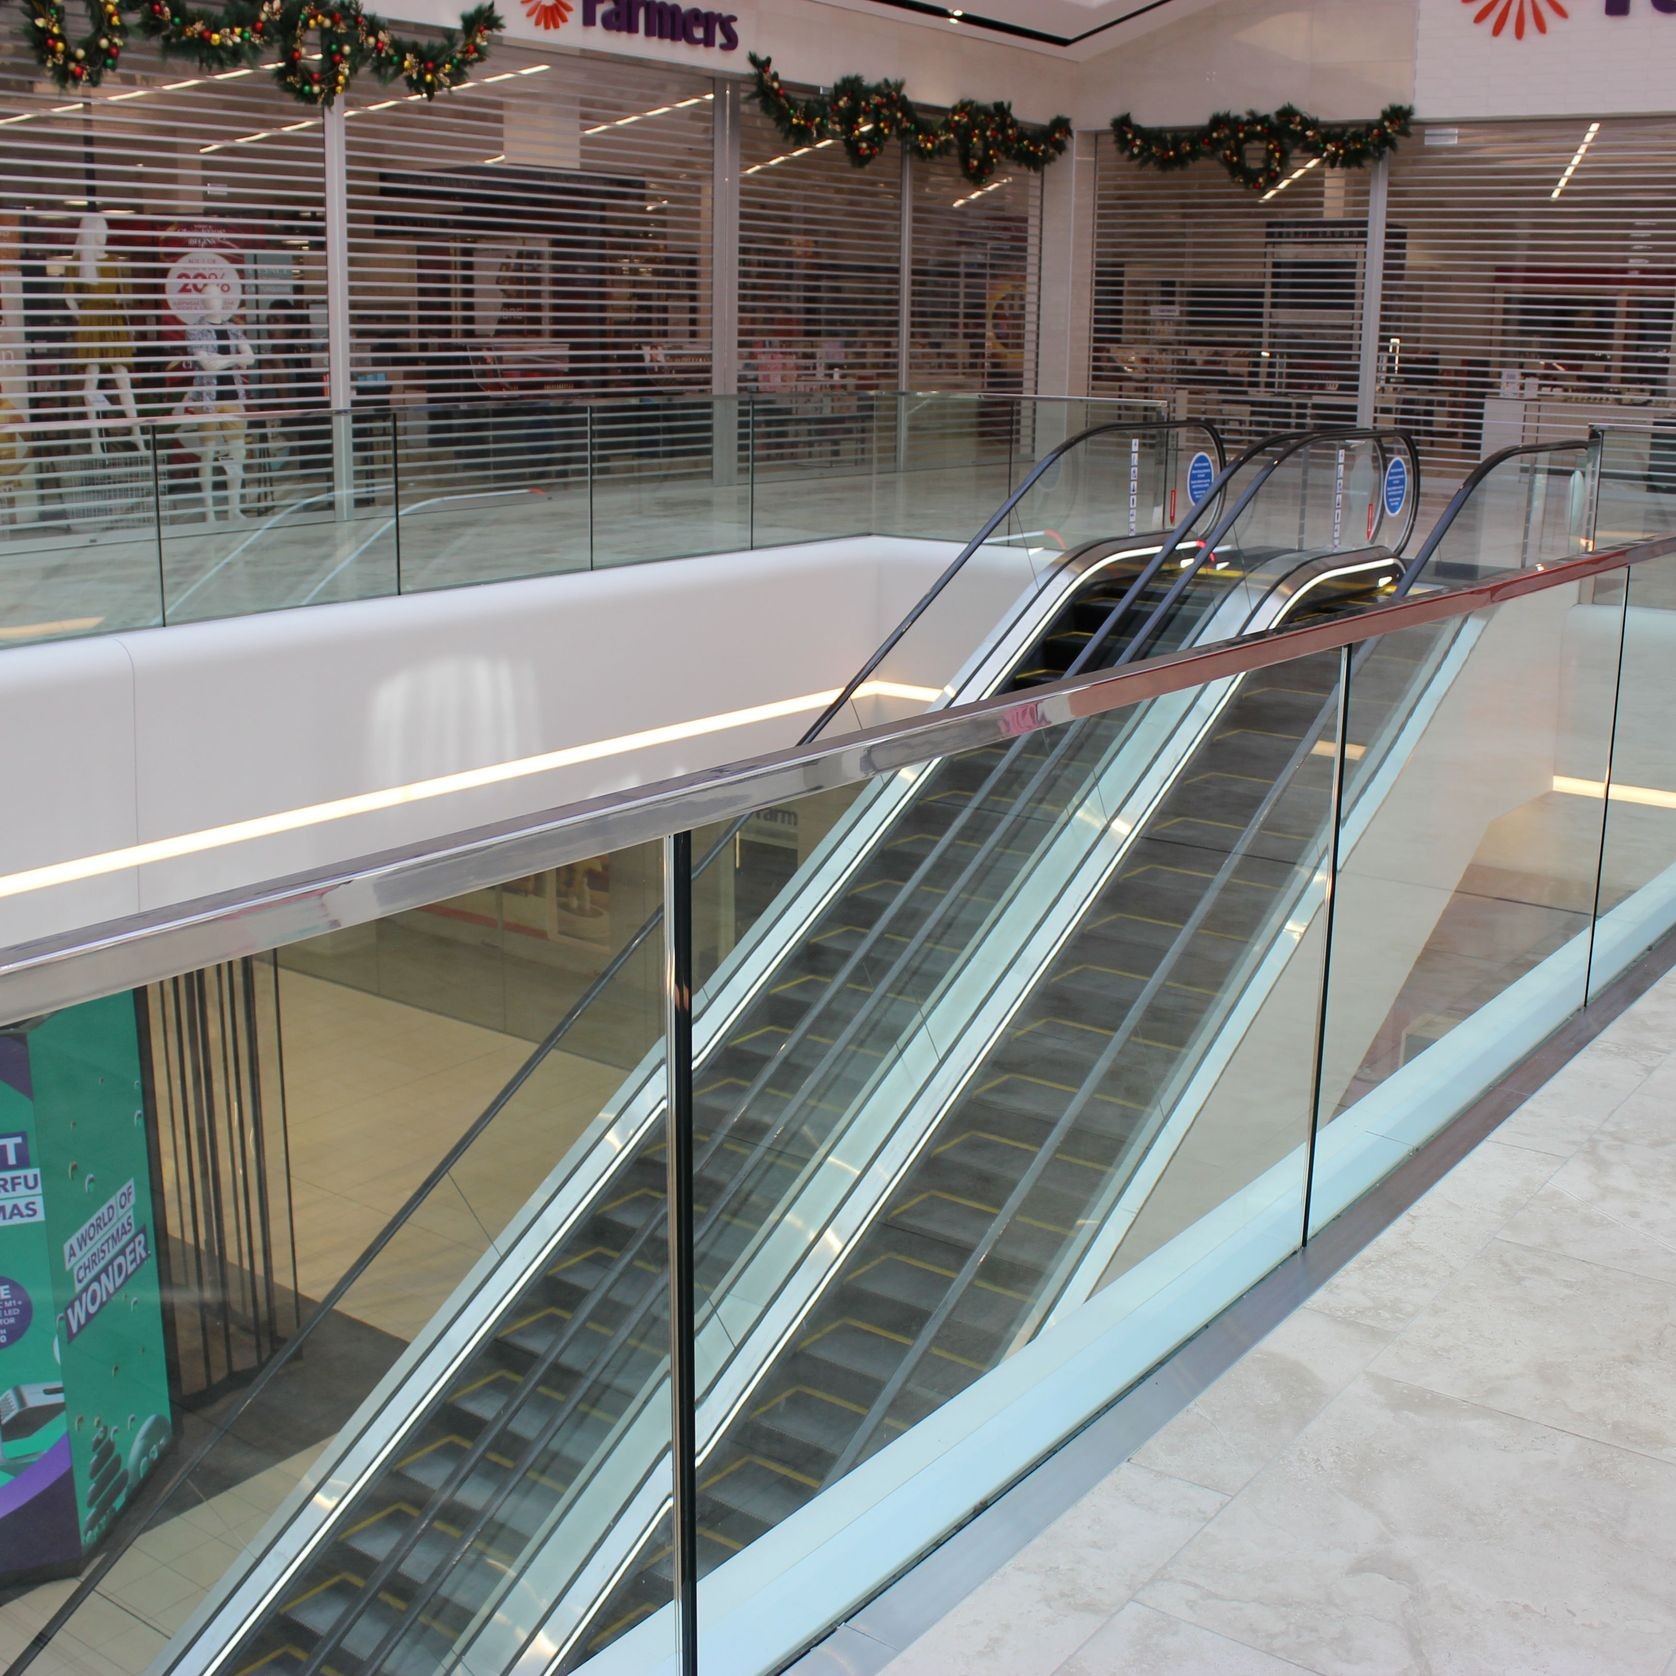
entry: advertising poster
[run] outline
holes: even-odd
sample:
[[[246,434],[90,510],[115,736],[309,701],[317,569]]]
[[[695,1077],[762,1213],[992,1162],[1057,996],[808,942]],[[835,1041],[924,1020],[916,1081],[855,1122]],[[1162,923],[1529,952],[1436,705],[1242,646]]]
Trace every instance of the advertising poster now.
[[[0,1034],[0,1573],[73,1565],[99,1541],[122,1506],[155,1467],[172,1435],[135,1001],[126,994],[82,1005]]]

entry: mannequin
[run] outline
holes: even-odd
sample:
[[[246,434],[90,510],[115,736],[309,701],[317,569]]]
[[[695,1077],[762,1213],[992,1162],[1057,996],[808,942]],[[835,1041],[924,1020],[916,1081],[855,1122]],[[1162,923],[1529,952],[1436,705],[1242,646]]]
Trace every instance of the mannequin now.
[[[231,319],[237,299],[212,287],[205,295],[203,311],[185,333],[189,357],[199,370],[182,411],[199,419],[189,434],[196,445],[200,485],[206,522],[215,522],[214,471],[219,463],[226,479],[229,521],[243,518],[242,499],[246,444],[246,371],[256,360],[246,335]]]
[[[72,274],[66,285],[65,302],[76,322],[75,352],[84,367],[83,400],[88,419],[96,421],[108,399],[101,396],[101,375],[108,371],[122,415],[131,427],[139,424],[130,371],[133,358],[133,337],[126,311],[128,284],[122,265],[109,245],[109,222],[103,214],[90,212],[79,223]]]

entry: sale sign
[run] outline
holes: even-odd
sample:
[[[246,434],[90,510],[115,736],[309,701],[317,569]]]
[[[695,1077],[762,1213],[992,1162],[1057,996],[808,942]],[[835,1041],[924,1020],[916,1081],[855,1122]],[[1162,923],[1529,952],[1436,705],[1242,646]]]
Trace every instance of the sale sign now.
[[[173,1438],[145,1101],[134,998],[119,994],[0,1031],[0,1580],[75,1569],[153,1469]]]

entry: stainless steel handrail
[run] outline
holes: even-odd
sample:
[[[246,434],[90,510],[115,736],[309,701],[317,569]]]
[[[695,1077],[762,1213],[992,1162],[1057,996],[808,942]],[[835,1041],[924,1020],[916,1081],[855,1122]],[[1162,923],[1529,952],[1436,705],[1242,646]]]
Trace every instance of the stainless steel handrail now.
[[[802,796],[843,786],[1173,693],[1428,623],[1467,616],[1486,607],[1676,554],[1676,536],[1569,560],[1542,571],[1514,572],[1452,591],[1408,597],[1350,616],[1088,675],[858,732],[833,743],[820,742],[362,857],[352,862],[133,915],[0,951],[0,1019],[17,1019],[414,908],[542,870],[745,815]]]

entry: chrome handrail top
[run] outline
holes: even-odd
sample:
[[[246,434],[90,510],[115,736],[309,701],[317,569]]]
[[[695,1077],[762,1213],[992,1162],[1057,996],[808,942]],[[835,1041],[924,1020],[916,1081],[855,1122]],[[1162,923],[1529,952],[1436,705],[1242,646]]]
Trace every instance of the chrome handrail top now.
[[[1674,536],[1447,590],[1407,596],[1355,615],[1170,655],[857,732],[833,743],[824,741],[365,856],[344,865],[170,905],[0,951],[0,1021],[23,1019],[81,1001],[379,918],[682,831],[736,819],[798,797],[840,788],[1188,689],[1476,611],[1675,554]]]

